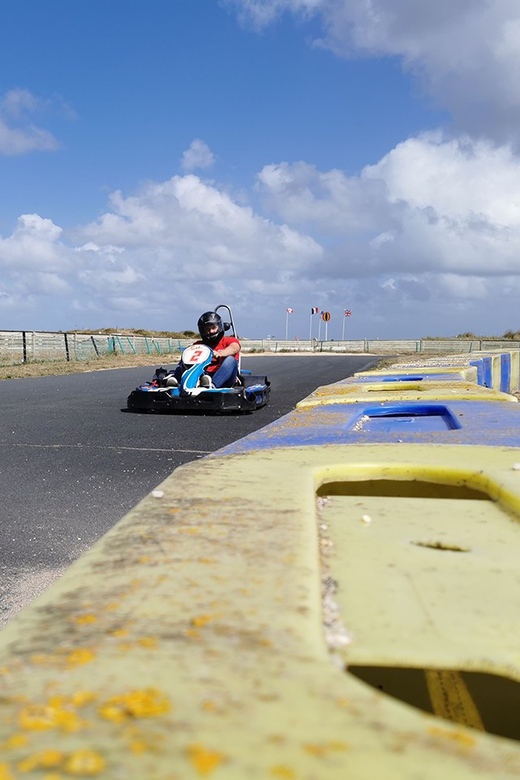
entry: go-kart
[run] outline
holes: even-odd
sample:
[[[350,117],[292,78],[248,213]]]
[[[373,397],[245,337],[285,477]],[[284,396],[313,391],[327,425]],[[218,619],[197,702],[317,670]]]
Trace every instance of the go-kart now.
[[[213,360],[213,350],[208,346],[201,343],[192,345],[184,349],[181,356],[182,374],[178,382],[174,376],[174,369],[168,370],[162,367],[157,369],[151,381],[140,386],[130,393],[127,400],[127,409],[134,411],[163,411],[242,412],[254,411],[268,403],[270,392],[270,384],[266,376],[258,376],[242,370],[240,356],[237,379],[234,387],[218,388],[201,386],[201,379],[205,374],[204,370]],[[232,335],[236,337],[235,328],[231,311],[228,305],[218,305],[215,310],[227,309],[230,322],[224,322],[224,330],[232,330]]]

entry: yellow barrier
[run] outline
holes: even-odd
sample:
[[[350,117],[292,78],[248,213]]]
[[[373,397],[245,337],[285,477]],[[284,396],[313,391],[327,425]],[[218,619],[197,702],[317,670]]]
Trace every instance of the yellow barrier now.
[[[511,376],[510,383],[509,392],[518,392],[520,387],[520,351],[516,350],[510,352],[511,368]]]
[[[387,368],[375,370],[369,370],[362,372],[355,372],[354,377],[378,377],[382,378],[386,375],[399,374],[408,374],[412,375],[417,374],[425,375],[434,374],[453,374],[454,377],[458,376],[469,382],[477,383],[478,379],[478,372],[476,366],[453,366],[443,365],[431,366],[419,363],[414,366],[409,364],[404,365],[398,363]]]
[[[461,381],[431,381],[423,380],[414,382],[403,381],[398,383],[372,382],[347,384],[341,383],[320,387],[313,393],[297,404],[298,410],[319,405],[342,404],[364,402],[420,401],[457,400],[469,400],[514,402],[518,400],[515,396],[469,382]]]
[[[180,468],[130,513],[46,593],[0,633],[0,779],[88,777],[166,780],[272,778],[291,780],[432,780],[519,777],[520,749],[516,743],[464,725],[486,720],[464,675],[473,673],[520,681],[518,555],[520,504],[520,449],[405,445],[334,446],[284,449],[213,457]],[[378,691],[393,689],[392,670],[399,663],[400,673],[421,674],[435,716]],[[386,666],[390,679],[376,677]]]

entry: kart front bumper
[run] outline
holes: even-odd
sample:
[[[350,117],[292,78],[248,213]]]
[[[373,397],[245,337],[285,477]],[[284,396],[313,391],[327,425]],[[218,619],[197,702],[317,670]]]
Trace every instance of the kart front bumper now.
[[[239,386],[232,388],[210,389],[201,391],[197,394],[184,394],[173,388],[140,387],[130,393],[127,400],[127,409],[137,411],[193,411],[219,413],[228,412],[244,412],[253,411],[268,403],[270,391],[269,383],[263,377],[261,382],[251,382],[252,376],[248,381],[248,387]]]

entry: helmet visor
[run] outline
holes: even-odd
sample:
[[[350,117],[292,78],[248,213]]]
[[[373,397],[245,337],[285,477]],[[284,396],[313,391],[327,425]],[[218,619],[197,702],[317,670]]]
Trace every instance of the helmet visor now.
[[[202,328],[201,335],[206,336],[216,336],[219,332],[219,326],[215,323],[210,322],[202,324]]]

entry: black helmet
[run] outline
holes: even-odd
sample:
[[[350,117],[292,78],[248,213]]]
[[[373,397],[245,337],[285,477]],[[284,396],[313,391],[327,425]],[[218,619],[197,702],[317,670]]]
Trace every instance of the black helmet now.
[[[197,323],[198,330],[202,340],[207,345],[212,346],[216,345],[220,340],[224,334],[224,327],[220,316],[215,311],[209,311],[202,314]],[[208,331],[216,326],[218,330],[212,335]]]

